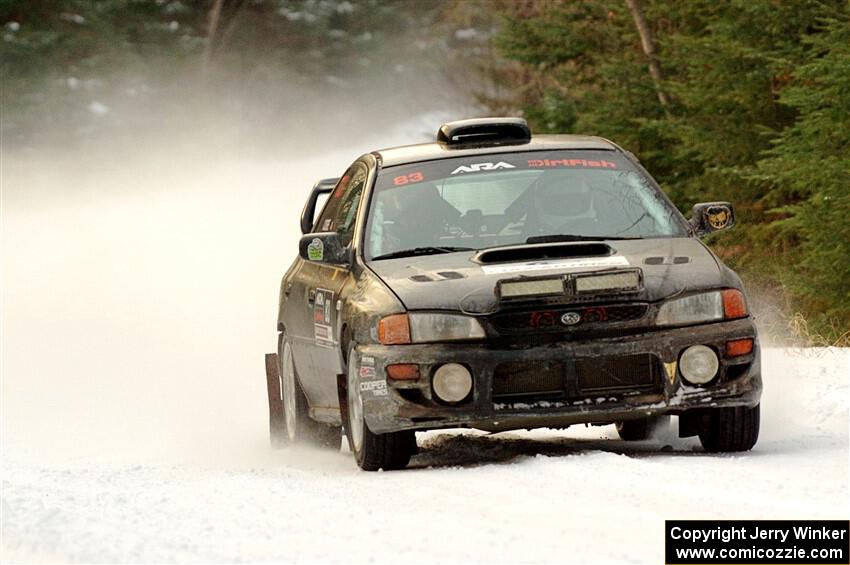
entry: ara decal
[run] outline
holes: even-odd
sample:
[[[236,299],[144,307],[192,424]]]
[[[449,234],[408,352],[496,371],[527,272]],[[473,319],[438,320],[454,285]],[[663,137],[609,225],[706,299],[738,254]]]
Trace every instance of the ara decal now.
[[[453,175],[461,173],[469,173],[485,171],[490,171],[502,169],[511,169],[516,168],[514,165],[501,161],[496,163],[488,162],[469,164],[471,165],[462,165],[456,168],[451,174]]]

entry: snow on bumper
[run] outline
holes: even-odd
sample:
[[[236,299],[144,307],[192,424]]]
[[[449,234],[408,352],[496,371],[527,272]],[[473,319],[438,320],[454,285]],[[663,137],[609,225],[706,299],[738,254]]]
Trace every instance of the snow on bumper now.
[[[379,433],[408,429],[468,427],[490,430],[564,426],[577,423],[603,423],[653,414],[677,414],[689,409],[728,406],[753,406],[759,402],[762,387],[758,343],[751,319],[655,331],[634,335],[559,342],[536,346],[514,347],[484,343],[404,345],[400,346],[360,345],[355,349],[366,420],[371,431]],[[650,359],[653,366],[652,384],[633,387],[625,386],[613,391],[585,393],[566,383],[566,392],[557,399],[535,395],[521,398],[499,395],[493,385],[505,365],[537,367],[557,363],[567,363],[565,382],[575,378],[576,363],[589,367],[602,367],[611,360],[638,357]],[[676,365],[681,351],[695,344],[709,345],[720,357],[720,369],[717,377],[705,386],[693,386],[683,381]],[[431,378],[435,370],[445,363],[461,363],[473,374],[473,390],[467,400],[454,405],[442,404],[432,391]],[[395,381],[386,377],[386,365],[409,362],[419,366],[420,378],[410,381]],[[727,341],[752,337],[754,344],[752,353],[731,357],[725,355]]]

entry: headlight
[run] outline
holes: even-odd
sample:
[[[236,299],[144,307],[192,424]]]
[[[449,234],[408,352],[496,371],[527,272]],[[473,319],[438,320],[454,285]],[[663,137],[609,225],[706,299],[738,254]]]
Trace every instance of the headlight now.
[[[478,339],[485,338],[485,332],[479,321],[469,316],[450,314],[428,313],[411,313],[409,314],[398,314],[385,317],[379,322],[378,331],[379,341],[384,344],[403,344]]]
[[[483,328],[478,320],[467,316],[430,313],[412,313],[408,315],[410,323],[412,342],[417,343],[454,340],[479,339],[485,337]]]
[[[748,312],[744,296],[738,289],[726,289],[721,291],[715,291],[691,295],[664,303],[659,309],[656,319],[656,325],[680,325],[746,317]]]
[[[720,291],[711,292],[693,295],[670,301],[662,305],[656,319],[656,325],[677,325],[711,321],[723,319],[723,305]]]

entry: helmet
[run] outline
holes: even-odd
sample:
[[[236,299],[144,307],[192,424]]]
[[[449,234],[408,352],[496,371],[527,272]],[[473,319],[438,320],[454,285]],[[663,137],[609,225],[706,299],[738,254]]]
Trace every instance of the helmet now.
[[[550,171],[542,175],[537,179],[534,194],[535,206],[540,217],[544,219],[548,217],[568,218],[581,216],[586,214],[590,211],[592,203],[591,191],[584,180],[577,181],[575,177],[562,174],[558,171]]]

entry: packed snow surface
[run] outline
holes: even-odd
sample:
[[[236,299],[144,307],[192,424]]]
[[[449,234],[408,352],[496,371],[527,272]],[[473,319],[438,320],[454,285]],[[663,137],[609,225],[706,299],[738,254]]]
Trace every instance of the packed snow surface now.
[[[848,514],[848,384],[850,351],[837,349],[765,349],[761,440],[751,454],[705,455],[695,441],[675,438],[675,419],[651,441],[626,444],[611,427],[487,434],[472,431],[430,432],[417,436],[421,450],[405,472],[360,473],[349,453],[301,449],[269,450],[262,354],[274,349],[278,281],[296,253],[298,214],[312,181],[337,174],[367,146],[301,161],[245,163],[228,154],[203,156],[202,168],[163,152],[150,164],[122,158],[55,161],[25,155],[3,159],[2,560],[7,561],[295,561],[405,563],[466,562],[663,562],[663,520],[675,518],[846,518]]]

